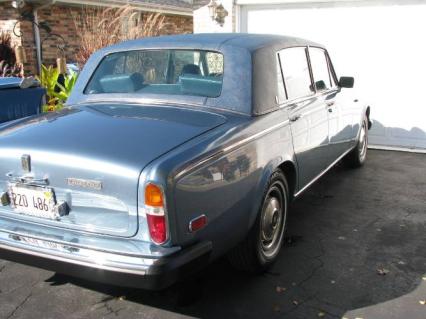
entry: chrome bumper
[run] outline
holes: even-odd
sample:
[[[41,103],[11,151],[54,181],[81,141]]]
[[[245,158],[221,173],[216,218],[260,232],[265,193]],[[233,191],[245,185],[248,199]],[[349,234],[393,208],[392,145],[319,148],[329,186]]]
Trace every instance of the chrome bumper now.
[[[6,259],[95,281],[124,286],[152,289],[161,289],[168,286],[182,277],[184,268],[190,272],[198,270],[202,260],[203,267],[207,262],[211,249],[211,243],[202,243],[183,249],[179,247],[165,248],[159,247],[146,242],[133,241],[129,239],[104,237],[91,235],[84,235],[58,229],[53,229],[39,226],[2,218],[0,218],[0,258]]]

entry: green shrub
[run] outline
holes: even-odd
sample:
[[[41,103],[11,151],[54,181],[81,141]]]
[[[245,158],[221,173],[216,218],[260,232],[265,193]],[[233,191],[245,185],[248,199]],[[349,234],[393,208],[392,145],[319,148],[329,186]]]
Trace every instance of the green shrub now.
[[[46,89],[47,101],[46,105],[43,106],[43,111],[46,112],[57,111],[63,108],[64,105],[69,97],[78,77],[78,73],[72,72],[64,76],[64,84],[58,83],[59,73],[58,69],[52,66],[47,67],[42,65],[41,75],[37,77],[43,87]]]

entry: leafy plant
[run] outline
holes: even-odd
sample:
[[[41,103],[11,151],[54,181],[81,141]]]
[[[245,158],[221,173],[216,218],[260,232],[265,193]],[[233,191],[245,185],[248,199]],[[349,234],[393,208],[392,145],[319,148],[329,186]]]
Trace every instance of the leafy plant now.
[[[1,31],[0,34],[0,61],[5,61],[6,64],[11,65],[15,65],[16,61],[15,51],[14,50],[12,46],[12,41],[11,34],[8,32]]]
[[[46,89],[47,103],[43,108],[44,111],[53,111],[57,110],[57,104],[58,100],[55,96],[55,88],[57,84],[59,73],[58,69],[51,66],[47,67],[42,64],[41,75],[36,77],[44,88]]]
[[[64,83],[62,84],[58,82],[59,76],[60,74],[58,69],[52,66],[47,67],[44,65],[42,65],[41,75],[37,77],[43,87],[46,89],[47,101],[46,105],[43,106],[43,111],[46,112],[58,111],[58,110],[62,109],[65,103],[69,97],[78,77],[78,74],[74,72],[64,76]]]
[[[66,102],[70,95],[72,90],[74,87],[78,77],[78,74],[70,70],[70,74],[65,75],[64,82],[64,84],[57,83],[57,88],[59,88],[59,91],[55,90],[54,95],[58,100],[58,102],[62,103],[62,104]]]
[[[17,65],[9,66],[6,62],[5,60],[0,60],[0,77],[22,77],[22,67]]]

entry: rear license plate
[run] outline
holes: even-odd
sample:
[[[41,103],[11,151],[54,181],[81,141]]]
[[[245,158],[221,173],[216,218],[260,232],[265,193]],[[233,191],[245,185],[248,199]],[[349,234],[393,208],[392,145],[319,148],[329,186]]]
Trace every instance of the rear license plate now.
[[[12,208],[16,211],[14,212],[32,216],[50,219],[57,219],[59,216],[55,210],[56,201],[53,189],[43,187],[31,186],[27,186],[16,184],[10,184],[8,192]]]

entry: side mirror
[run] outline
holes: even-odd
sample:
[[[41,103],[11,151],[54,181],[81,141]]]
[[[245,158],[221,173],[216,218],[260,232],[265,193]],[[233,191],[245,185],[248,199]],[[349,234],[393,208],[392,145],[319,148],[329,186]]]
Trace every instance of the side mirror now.
[[[352,77],[341,77],[339,81],[339,86],[342,88],[353,88],[354,86],[354,78]]]

